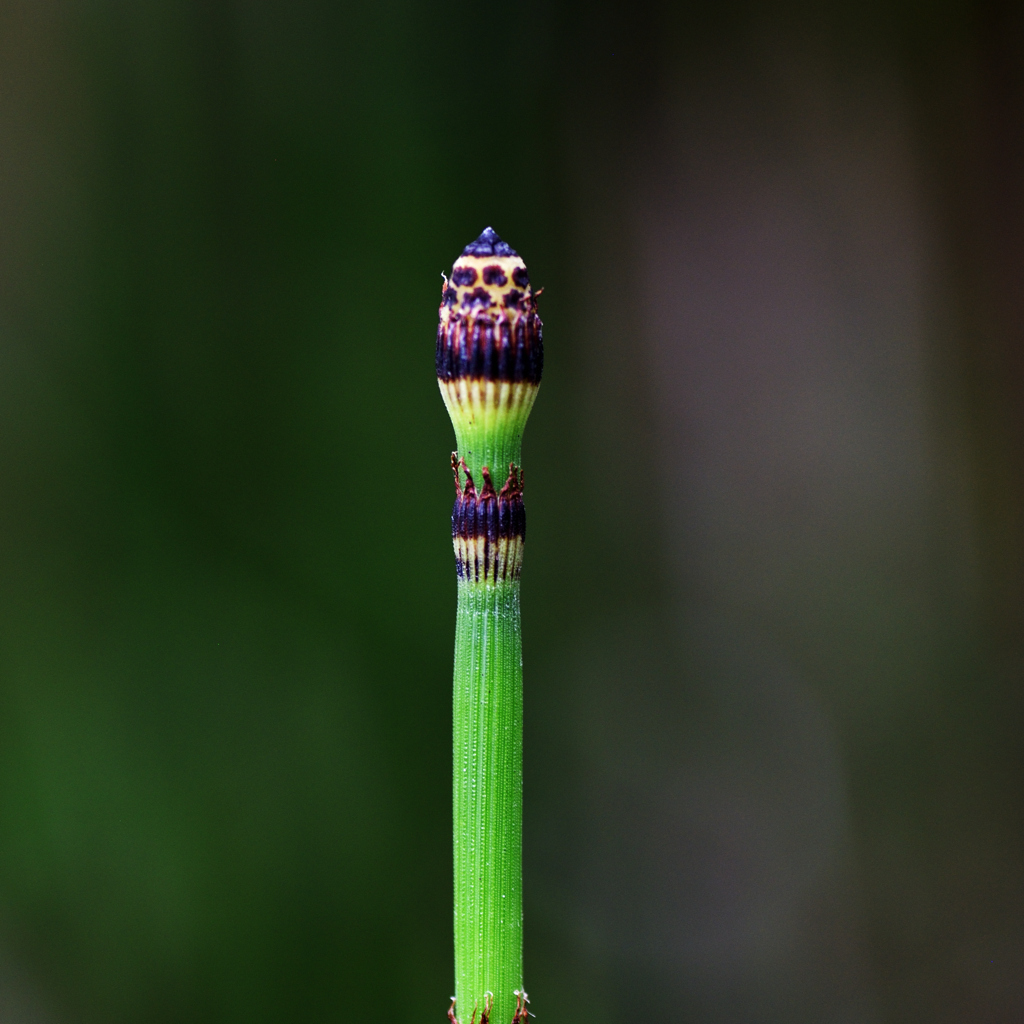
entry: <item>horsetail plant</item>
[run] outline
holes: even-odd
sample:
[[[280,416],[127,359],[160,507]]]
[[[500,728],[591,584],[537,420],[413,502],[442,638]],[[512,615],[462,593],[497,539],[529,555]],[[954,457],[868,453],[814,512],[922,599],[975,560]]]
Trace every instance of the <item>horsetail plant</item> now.
[[[457,450],[451,457],[456,493],[452,522],[458,591],[453,690],[453,804],[455,993],[448,1015],[452,1024],[526,1024],[528,1010],[522,967],[522,731],[523,713],[520,578],[525,532],[521,446],[524,427],[538,390],[543,366],[542,327],[524,261],[489,227],[460,255],[443,287],[436,347],[436,368],[440,389],[456,432]],[[505,481],[496,491],[494,478]]]

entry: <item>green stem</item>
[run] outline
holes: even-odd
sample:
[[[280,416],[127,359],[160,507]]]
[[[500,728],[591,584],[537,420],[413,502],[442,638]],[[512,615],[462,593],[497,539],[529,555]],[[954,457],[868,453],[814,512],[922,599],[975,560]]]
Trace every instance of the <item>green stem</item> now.
[[[516,1011],[516,992],[522,991],[522,892],[521,869],[522,808],[522,657],[518,579],[508,583],[478,583],[462,579],[458,587],[453,706],[453,771],[456,1003],[463,1024],[487,1010],[494,1021],[511,1022]]]

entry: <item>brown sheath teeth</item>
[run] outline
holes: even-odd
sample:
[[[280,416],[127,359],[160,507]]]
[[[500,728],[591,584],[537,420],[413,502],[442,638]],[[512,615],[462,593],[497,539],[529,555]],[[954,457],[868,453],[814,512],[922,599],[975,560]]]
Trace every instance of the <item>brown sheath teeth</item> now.
[[[464,462],[453,452],[452,461],[457,493],[452,514],[452,533],[459,578],[477,582],[496,582],[518,579],[521,570],[523,546],[525,539],[525,509],[523,501],[522,471],[510,463],[507,479],[499,492],[495,490],[488,466],[481,469],[483,487],[478,493],[475,483]],[[465,485],[460,487],[460,476],[465,473]]]
[[[516,1005],[511,1024],[526,1024],[529,1014],[527,1007],[528,1000],[525,993],[517,990],[515,994],[516,998]],[[485,997],[485,1004],[480,1016],[479,1024],[489,1024],[493,1011],[493,996],[490,992]],[[450,1024],[461,1024],[456,1014],[456,1002],[453,996],[447,1014]],[[477,1008],[475,1005],[470,1024],[476,1024],[477,1014]]]

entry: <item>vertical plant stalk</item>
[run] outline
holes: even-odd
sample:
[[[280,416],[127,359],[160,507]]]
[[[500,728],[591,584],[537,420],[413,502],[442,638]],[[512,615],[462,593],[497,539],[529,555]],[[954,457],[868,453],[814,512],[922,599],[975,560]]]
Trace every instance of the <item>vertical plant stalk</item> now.
[[[458,449],[452,456],[456,495],[452,518],[458,592],[453,691],[453,796],[455,995],[448,1015],[454,1024],[526,1024],[527,1013],[522,960],[522,734],[523,712],[520,579],[525,531],[521,461],[522,434],[540,382],[543,362],[542,327],[524,261],[489,228],[459,256],[443,289],[435,362],[440,389],[454,426]]]

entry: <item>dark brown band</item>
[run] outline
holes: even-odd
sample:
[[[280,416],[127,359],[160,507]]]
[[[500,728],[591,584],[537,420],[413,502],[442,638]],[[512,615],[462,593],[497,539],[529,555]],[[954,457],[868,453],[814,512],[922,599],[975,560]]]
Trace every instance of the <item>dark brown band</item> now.
[[[541,320],[535,311],[517,312],[510,316],[453,312],[438,328],[436,347],[436,371],[438,379],[475,378],[502,381],[540,383],[543,370],[543,334]]]
[[[495,582],[518,579],[521,567],[523,545],[525,538],[525,510],[522,487],[523,477],[519,467],[510,464],[508,477],[500,492],[495,490],[488,468],[482,468],[483,486],[479,494],[465,463],[453,452],[452,462],[457,492],[452,514],[452,533],[459,578],[480,582]],[[466,474],[465,486],[460,486],[460,472]]]

